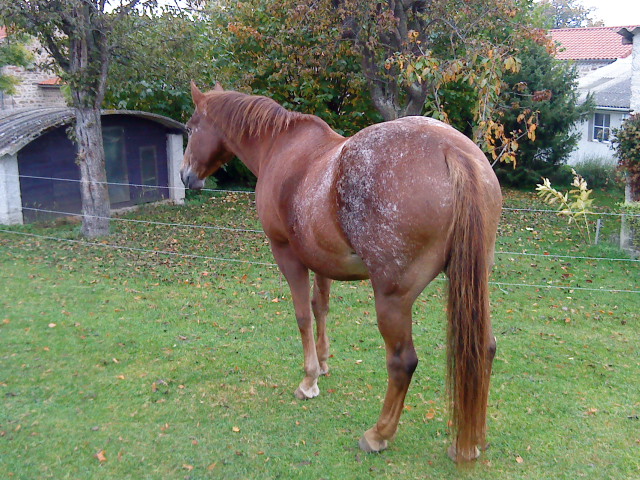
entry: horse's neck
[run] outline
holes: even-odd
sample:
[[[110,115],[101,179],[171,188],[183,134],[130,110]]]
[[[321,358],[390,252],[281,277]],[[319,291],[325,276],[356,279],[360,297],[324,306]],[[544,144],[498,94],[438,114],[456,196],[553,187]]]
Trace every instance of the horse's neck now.
[[[246,138],[232,147],[234,152],[247,167],[259,178],[261,172],[271,161],[294,161],[300,158],[310,159],[319,154],[323,149],[328,148],[344,139],[344,138],[332,130],[322,121],[310,118],[309,120],[299,121],[276,135],[269,132],[265,133],[258,138]]]

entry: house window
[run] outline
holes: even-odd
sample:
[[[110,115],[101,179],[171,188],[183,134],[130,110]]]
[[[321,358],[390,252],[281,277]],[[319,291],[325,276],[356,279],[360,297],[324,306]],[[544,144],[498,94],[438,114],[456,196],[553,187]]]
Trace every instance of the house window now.
[[[593,140],[601,142],[609,142],[611,134],[610,118],[610,114],[596,113],[594,118],[593,131]]]
[[[103,130],[103,138],[105,154],[107,180],[109,184],[108,188],[111,204],[115,204],[127,202],[131,200],[131,195],[129,187],[128,166],[126,157],[124,128],[120,127],[105,127]]]
[[[158,184],[157,159],[156,150],[156,146],[147,146],[143,147],[140,147],[139,151],[140,155],[141,177],[141,183],[146,186],[155,187],[153,188],[145,188],[144,191],[155,190]]]

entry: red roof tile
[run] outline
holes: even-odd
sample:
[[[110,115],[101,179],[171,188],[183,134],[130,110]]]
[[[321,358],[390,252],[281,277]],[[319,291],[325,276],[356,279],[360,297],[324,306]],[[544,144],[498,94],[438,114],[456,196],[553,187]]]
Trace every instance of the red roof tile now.
[[[38,83],[38,85],[45,86],[56,86],[61,85],[62,81],[59,77],[52,77],[54,78],[47,79],[42,81]]]
[[[623,45],[622,42],[623,37],[617,33],[622,27],[586,27],[584,28],[567,28],[550,30],[549,32],[551,39],[560,44],[557,50],[556,58],[563,60],[599,60],[624,58],[631,54],[632,49],[632,45]],[[624,26],[628,29],[633,27]]]

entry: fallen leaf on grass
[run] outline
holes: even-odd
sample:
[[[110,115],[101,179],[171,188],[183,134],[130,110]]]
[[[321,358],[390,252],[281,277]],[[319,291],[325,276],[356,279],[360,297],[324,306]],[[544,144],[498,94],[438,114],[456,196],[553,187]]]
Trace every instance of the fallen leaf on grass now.
[[[207,469],[209,471],[213,471],[215,468],[217,464],[217,462],[214,462],[208,466]]]
[[[232,431],[237,433],[240,432],[240,428],[236,426],[235,425],[232,429]]]
[[[57,324],[52,322],[53,323],[49,323],[48,326],[50,328],[54,328],[58,325]]]
[[[516,456],[516,461],[518,464],[522,464],[524,461],[524,459],[519,455]]]
[[[107,459],[105,453],[106,453],[104,449],[102,450],[101,450],[94,455],[94,457],[98,459],[100,463],[103,463],[107,461]]]

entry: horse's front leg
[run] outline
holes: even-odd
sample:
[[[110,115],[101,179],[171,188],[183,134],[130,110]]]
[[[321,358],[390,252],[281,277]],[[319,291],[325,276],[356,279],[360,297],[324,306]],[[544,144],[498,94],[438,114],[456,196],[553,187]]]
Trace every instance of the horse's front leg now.
[[[366,452],[378,452],[386,448],[388,443],[395,435],[404,405],[404,400],[414,372],[418,363],[418,358],[413,345],[411,327],[411,310],[412,302],[398,296],[376,295],[376,304],[378,327],[385,341],[388,378],[388,386],[381,414],[375,426],[365,432],[358,445]]]
[[[314,339],[310,297],[309,271],[299,260],[288,244],[271,243],[272,251],[280,269],[288,282],[292,296],[296,318],[301,336],[304,355],[304,364],[305,376],[295,393],[296,397],[300,399],[309,399],[319,395],[317,380],[320,374],[320,368]]]
[[[317,339],[316,348],[320,369],[320,375],[326,375],[329,370],[327,361],[329,356],[329,341],[326,329],[326,321],[329,308],[329,301],[331,280],[315,273],[312,303],[313,313],[316,321],[317,333]]]

